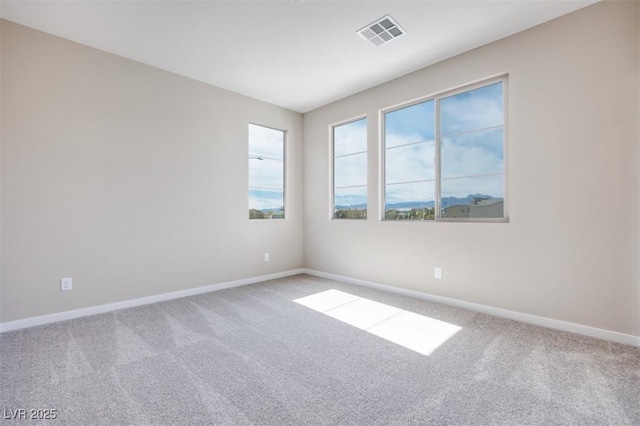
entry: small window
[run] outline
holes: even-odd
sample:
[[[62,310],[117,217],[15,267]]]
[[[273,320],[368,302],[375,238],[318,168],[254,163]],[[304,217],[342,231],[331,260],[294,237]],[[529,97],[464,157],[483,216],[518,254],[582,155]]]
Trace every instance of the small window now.
[[[334,126],[332,130],[333,154],[333,219],[366,219],[367,215],[367,118],[357,120]]]
[[[504,103],[506,78],[501,78],[465,89],[444,93],[429,99],[384,113],[384,220],[501,220],[505,218],[505,112]]]
[[[249,219],[283,219],[285,212],[284,206],[285,196],[285,181],[284,152],[285,132],[249,123],[249,154],[248,158],[249,180]]]

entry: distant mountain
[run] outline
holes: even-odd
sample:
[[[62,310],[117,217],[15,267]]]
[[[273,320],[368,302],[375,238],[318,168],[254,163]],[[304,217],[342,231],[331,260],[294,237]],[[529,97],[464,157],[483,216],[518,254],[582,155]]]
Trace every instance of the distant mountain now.
[[[348,209],[357,210],[363,210],[367,208],[367,204],[363,203],[359,204],[351,205],[343,205],[335,206],[335,209],[342,210],[350,210]]]
[[[387,209],[415,209],[430,208],[434,207],[435,203],[434,201],[426,201],[422,202],[405,202],[389,204],[385,205]]]
[[[284,210],[284,207],[281,207],[277,208],[265,209],[261,209],[258,211],[265,212],[269,212],[271,213],[280,212]]]
[[[447,197],[443,198],[441,202],[441,207],[444,208],[455,205],[469,205],[473,200],[477,198],[484,199],[494,199],[494,197],[490,195],[480,194],[469,194],[465,198]]]
[[[441,208],[444,208],[455,205],[469,205],[474,198],[493,199],[495,198],[490,195],[481,194],[470,194],[463,198],[451,197],[443,197],[441,203]],[[405,202],[389,204],[385,205],[387,209],[405,209],[412,208],[410,209],[433,208],[435,204],[434,201],[423,201],[419,202]],[[342,210],[355,209],[363,209],[367,208],[365,203],[347,206],[343,205],[336,206],[336,209]]]

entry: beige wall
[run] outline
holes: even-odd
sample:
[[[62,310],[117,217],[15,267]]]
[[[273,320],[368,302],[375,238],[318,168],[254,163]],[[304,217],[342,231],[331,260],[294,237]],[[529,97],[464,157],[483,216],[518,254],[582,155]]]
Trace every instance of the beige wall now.
[[[1,310],[0,322],[4,322],[294,269],[302,267],[302,139],[301,115],[8,22],[2,22],[2,112],[1,181],[2,207]],[[247,185],[247,126],[248,121],[288,130],[288,220],[249,223]],[[73,277],[74,291],[62,293],[59,288],[60,277]],[[272,255],[269,264],[262,261],[265,251]]]
[[[587,8],[311,112],[304,115],[305,163],[305,264],[307,268],[629,334],[640,335],[640,299],[638,262],[639,208],[639,69],[638,4],[634,2],[607,2]],[[380,222],[378,174],[378,110],[389,106],[505,72],[509,72],[509,172],[510,224]],[[369,219],[365,221],[329,221],[329,125],[365,113],[369,116]],[[432,273],[435,266],[443,267],[443,279],[435,280]]]

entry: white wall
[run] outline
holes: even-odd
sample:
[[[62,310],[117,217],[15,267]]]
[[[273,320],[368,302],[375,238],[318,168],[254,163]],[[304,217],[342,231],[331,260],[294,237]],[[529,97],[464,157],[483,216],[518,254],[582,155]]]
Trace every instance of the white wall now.
[[[33,30],[6,21],[2,23],[2,94],[1,197],[2,207],[1,310],[0,323],[289,270],[302,268],[302,120],[299,114]],[[288,130],[288,219],[281,221],[248,221],[247,125],[248,121]],[[59,287],[60,277],[73,277],[74,291],[61,293]],[[265,251],[272,255],[269,264],[262,261]]]
[[[316,110],[304,115],[305,163],[305,266],[311,269],[633,335],[640,336],[639,232],[639,70],[638,3],[606,1],[435,65]],[[378,111],[383,108],[505,72],[509,72],[509,172],[510,224],[380,222],[379,179]],[[365,221],[329,221],[329,125],[365,113],[369,116],[369,219]],[[443,267],[443,280],[433,279],[433,267]]]

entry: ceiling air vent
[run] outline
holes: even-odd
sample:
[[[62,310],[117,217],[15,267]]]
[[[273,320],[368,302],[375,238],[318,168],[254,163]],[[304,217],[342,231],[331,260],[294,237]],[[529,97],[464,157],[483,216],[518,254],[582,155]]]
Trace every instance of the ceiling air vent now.
[[[399,37],[406,33],[389,14],[357,31],[357,34],[366,40],[377,46],[378,46],[391,41],[398,37]]]

